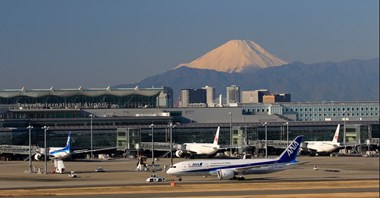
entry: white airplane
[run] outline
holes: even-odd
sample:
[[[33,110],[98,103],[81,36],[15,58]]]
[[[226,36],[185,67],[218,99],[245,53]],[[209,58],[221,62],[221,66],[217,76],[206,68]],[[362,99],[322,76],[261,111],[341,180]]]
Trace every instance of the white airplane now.
[[[218,127],[214,138],[214,142],[212,143],[185,143],[181,145],[181,149],[177,150],[175,154],[178,157],[182,157],[198,155],[202,155],[211,156],[215,154],[219,150],[220,146],[218,143],[220,127]]]
[[[176,175],[179,179],[179,181],[183,181],[182,180],[181,176],[192,175],[204,176],[215,175],[221,180],[224,179],[245,179],[241,175],[254,174],[261,174],[270,173],[287,169],[298,163],[296,159],[303,137],[304,136],[297,136],[294,141],[290,144],[280,156],[274,159],[222,159],[200,160],[186,161],[180,162],[175,164],[167,170],[167,174]]]
[[[327,154],[332,152],[342,145],[338,142],[339,135],[340,125],[339,123],[338,125],[333,138],[332,141],[306,141],[304,142],[305,146],[306,147],[302,148],[312,152],[312,154],[317,154],[315,155],[322,154]]]
[[[49,147],[48,150],[48,155],[50,159],[61,160],[70,156],[72,153],[70,143],[71,145],[71,132],[69,132],[67,142],[65,147]],[[37,161],[42,159],[45,154],[45,149],[43,148],[38,148],[34,157]]]
[[[69,132],[67,142],[65,147],[49,147],[48,150],[48,154],[47,154],[49,158],[54,160],[55,172],[58,173],[64,173],[65,167],[63,162],[63,158],[64,159],[70,156],[72,153],[70,143],[71,145],[71,132]],[[45,154],[45,149],[43,148],[38,148],[34,157],[37,161],[42,159]]]

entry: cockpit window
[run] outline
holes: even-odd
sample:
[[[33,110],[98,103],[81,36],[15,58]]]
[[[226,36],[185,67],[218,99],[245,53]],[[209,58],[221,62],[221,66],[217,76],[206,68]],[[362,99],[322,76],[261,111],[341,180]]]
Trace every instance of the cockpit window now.
[[[176,166],[172,166],[171,168],[176,168]]]

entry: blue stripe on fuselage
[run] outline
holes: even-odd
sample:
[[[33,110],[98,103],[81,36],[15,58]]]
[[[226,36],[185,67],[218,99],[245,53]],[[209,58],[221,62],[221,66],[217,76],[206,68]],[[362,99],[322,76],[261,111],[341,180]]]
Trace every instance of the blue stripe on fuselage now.
[[[225,169],[230,169],[243,168],[252,167],[263,165],[276,164],[277,160],[273,161],[263,162],[257,162],[253,163],[243,164],[227,166],[223,166],[210,168],[204,169],[200,169],[185,171],[181,171],[184,172],[190,172],[188,173],[195,172],[214,172],[218,170]],[[289,163],[293,163],[291,162],[286,162]]]
[[[66,148],[65,148],[63,149],[62,149],[50,152],[49,156],[50,155],[54,155],[59,153],[63,153],[61,152],[69,154],[70,153],[70,149]]]

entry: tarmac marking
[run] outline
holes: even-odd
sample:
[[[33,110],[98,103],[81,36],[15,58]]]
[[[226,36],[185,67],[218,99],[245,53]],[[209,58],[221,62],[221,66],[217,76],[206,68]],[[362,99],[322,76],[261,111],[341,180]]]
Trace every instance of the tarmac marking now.
[[[379,180],[360,180],[358,181],[335,181],[313,182],[287,182],[265,183],[251,183],[209,184],[194,184],[176,183],[175,187],[170,186],[170,183],[165,183],[165,185],[151,185],[143,184],[140,186],[124,186],[104,187],[62,188],[40,189],[27,189],[5,190],[0,190],[0,197],[25,196],[51,196],[90,195],[118,195],[122,194],[127,195],[131,195],[144,197],[144,195],[173,196],[204,196],[213,197],[217,192],[218,196],[237,196],[254,195],[275,195],[280,197],[284,194],[300,195],[319,194],[332,194],[337,193],[342,194],[347,193],[352,194],[365,195],[362,193],[367,193],[370,197],[375,194],[378,198],[379,190]]]

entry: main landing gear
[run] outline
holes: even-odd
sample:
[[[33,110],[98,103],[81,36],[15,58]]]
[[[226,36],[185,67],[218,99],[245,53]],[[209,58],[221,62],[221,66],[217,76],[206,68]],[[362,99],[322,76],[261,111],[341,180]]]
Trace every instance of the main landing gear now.
[[[240,180],[245,180],[245,177],[241,176],[236,176],[231,179],[233,180],[237,180],[242,181]]]

